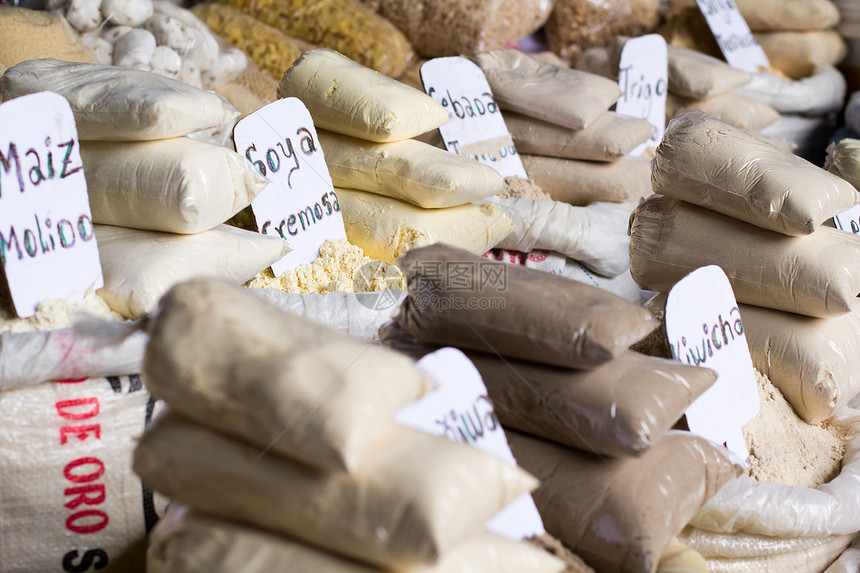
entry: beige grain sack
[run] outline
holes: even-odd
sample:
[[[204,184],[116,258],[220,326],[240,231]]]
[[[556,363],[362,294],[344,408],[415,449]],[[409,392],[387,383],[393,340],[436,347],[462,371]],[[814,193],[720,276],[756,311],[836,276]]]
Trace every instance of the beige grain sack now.
[[[822,30],[803,32],[788,31],[760,32],[753,35],[765,52],[772,66],[793,79],[801,79],[811,76],[818,67],[830,65],[834,66],[840,63],[848,53],[847,45],[840,35],[834,30]]]
[[[856,189],[860,189],[860,139],[846,138],[836,142],[831,143],[827,148],[827,155],[825,164],[825,168],[830,172],[842,178],[852,185]]]
[[[284,536],[280,536],[233,522],[207,516],[174,504],[153,531],[147,556],[148,573],[269,573],[286,570],[292,573],[372,573],[382,571],[375,567],[342,558]],[[437,564],[397,570],[402,573],[542,573],[562,573],[565,564],[549,554],[526,543],[518,542],[487,532],[481,532],[463,541],[442,557]]]
[[[524,471],[470,446],[392,424],[384,436],[380,437],[353,475],[337,472],[323,473],[212,431],[169,413],[144,434],[134,454],[134,468],[152,488],[201,512],[235,520],[291,536],[330,551],[392,569],[433,563],[464,539],[481,531],[486,521],[515,498],[537,486],[537,481]]]
[[[651,168],[649,162],[638,158],[624,157],[612,162],[593,162],[534,155],[521,155],[522,162],[530,179],[555,200],[578,206],[600,201],[619,203],[637,200],[641,197],[649,195],[651,191]]]
[[[670,122],[653,163],[651,181],[654,192],[698,205],[763,228],[789,235],[811,234],[826,220],[854,205],[857,200],[857,192],[850,184],[788,151],[779,148],[753,135],[744,132],[698,110],[690,110],[679,115]]]
[[[148,389],[176,411],[198,423],[273,452],[321,469],[355,471],[370,444],[391,422],[398,411],[430,390],[435,383],[413,369],[410,359],[377,346],[365,344],[280,309],[240,287],[213,280],[195,280],[175,286],[161,299],[157,314],[149,326],[150,340],[144,360],[144,374]]]
[[[239,120],[271,102],[262,98],[247,87],[239,83],[235,81],[220,86],[215,90],[217,94],[224,98],[240,112]]]
[[[370,141],[387,142],[408,139],[439,127],[450,120],[448,111],[424,93],[363,66],[332,50],[326,49],[315,49],[306,52],[285,72],[278,85],[278,98],[297,97],[307,106],[316,127]]]
[[[84,44],[68,23],[62,16],[44,11],[36,10],[10,5],[2,5],[0,9],[0,36],[3,40],[0,44],[0,72],[21,62],[32,59],[51,58],[72,62],[98,63],[96,56]]]
[[[367,256],[392,264],[410,249],[441,242],[462,248],[476,254],[483,254],[498,243],[513,230],[513,222],[500,207],[489,203],[464,205],[442,209],[423,209],[398,200],[370,193],[339,188],[337,192],[348,240],[363,249]]]
[[[687,110],[696,109],[716,118],[733,127],[751,133],[755,133],[780,119],[780,114],[769,105],[755,99],[732,92],[728,92],[700,100],[690,100],[668,93],[666,118],[673,118]]]
[[[494,97],[502,109],[516,112],[575,130],[580,130],[589,126],[615,103],[622,94],[617,84],[611,80],[590,73],[550,64],[514,49],[503,49],[474,55],[473,60],[484,72]]]
[[[208,231],[191,235],[180,235],[95,224],[95,232],[105,284],[98,292],[113,310],[128,318],[139,318],[155,309],[160,298],[175,284],[198,277],[218,277],[241,285],[287,254],[291,250],[285,240],[224,225],[220,225]]]
[[[693,99],[701,99],[730,91],[749,82],[752,77],[747,72],[731,67],[724,61],[697,51],[671,45],[668,48],[668,70],[669,90],[678,95]]]
[[[70,63],[52,59],[26,61],[9,68],[0,79],[0,101],[42,91],[54,91],[69,100],[75,117],[79,139],[84,140],[140,141],[182,136],[205,129],[224,125],[239,116],[238,111],[222,97],[176,80],[145,71],[98,64]]]
[[[547,530],[597,570],[606,573],[641,573],[654,571],[664,548],[685,526],[703,503],[740,472],[740,468],[732,464],[724,450],[703,439],[685,432],[672,431],[666,434],[640,457],[605,458],[514,432],[507,433],[511,448],[517,461],[543,481],[533,496]]]
[[[494,169],[477,161],[460,156],[416,140],[406,140],[388,143],[374,143],[319,130],[318,137],[334,186],[371,192],[407,202],[423,208],[440,208],[456,206],[488,198],[504,191],[506,182]]]
[[[615,161],[627,155],[639,145],[647,141],[652,135],[652,126],[645,120],[608,112],[603,113],[587,128],[577,131],[513,112],[504,112],[504,118],[518,152],[527,154],[595,161]]]
[[[253,62],[249,62],[245,70],[232,81],[246,88],[266,103],[271,103],[277,99],[278,81],[259,70]]]
[[[735,4],[751,29],[755,31],[820,30],[834,27],[840,22],[840,13],[838,7],[831,0],[736,0]]]
[[[750,83],[735,89],[735,93],[747,96],[772,106],[777,112],[787,114],[800,114],[810,116],[823,116],[841,112],[844,106],[847,88],[846,79],[839,70],[832,66],[821,66],[810,76],[797,81],[765,70],[754,74]]]

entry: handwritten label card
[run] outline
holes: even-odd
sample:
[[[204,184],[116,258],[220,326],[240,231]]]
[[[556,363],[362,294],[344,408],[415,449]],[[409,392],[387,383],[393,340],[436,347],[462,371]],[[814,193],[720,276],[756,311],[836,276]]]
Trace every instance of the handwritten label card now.
[[[516,464],[503,430],[496,416],[479,372],[467,357],[459,350],[452,348],[444,348],[426,356],[417,362],[417,368],[438,382],[439,387],[428,395],[400,410],[395,419],[400,424],[454,441],[467,443],[511,464]],[[529,493],[520,496],[491,519],[485,526],[488,530],[515,540],[543,534],[544,530],[541,518]]]
[[[725,443],[731,451],[745,459],[748,455],[741,427],[758,413],[760,404],[754,370],[739,311],[731,286],[723,270],[719,266],[710,265],[693,271],[673,287],[668,295],[665,312],[667,334],[673,358],[688,364],[710,368],[718,373],[717,381],[686,410],[686,417],[691,431],[718,443]]]
[[[664,38],[656,33],[628,40],[623,47],[620,58],[618,82],[623,94],[616,104],[616,111],[621,114],[647,120],[652,126],[652,137],[632,151],[630,155],[639,156],[648,148],[655,148],[662,139],[666,122],[666,102],[668,90],[668,65],[667,46]]]
[[[742,15],[732,0],[697,0],[698,7],[705,18],[727,62],[733,67],[752,73],[756,73],[762,68],[768,68],[770,63],[764,51],[755,39]]]
[[[0,105],[0,204],[0,258],[16,313],[22,317],[31,316],[41,302],[50,299],[83,300],[84,294],[104,286],[73,112],[64,97],[51,92],[42,92],[14,99]]]
[[[836,227],[841,230],[852,233],[856,235],[860,234],[860,205],[856,205],[833,218]]]
[[[447,151],[475,159],[491,167],[504,177],[512,176],[527,177],[524,167],[483,72],[476,64],[463,57],[444,57],[430,60],[421,66],[420,75],[426,93],[450,112],[452,120],[439,128]]]
[[[271,267],[276,276],[300,265],[312,262],[317,258],[320,246],[328,239],[346,239],[346,234],[338,200],[310,114],[302,102],[296,98],[284,98],[267,105],[238,122],[234,130],[234,141],[237,152],[246,157],[258,171],[269,179],[270,183],[251,203],[260,233],[281,237],[289,242],[292,251]]]

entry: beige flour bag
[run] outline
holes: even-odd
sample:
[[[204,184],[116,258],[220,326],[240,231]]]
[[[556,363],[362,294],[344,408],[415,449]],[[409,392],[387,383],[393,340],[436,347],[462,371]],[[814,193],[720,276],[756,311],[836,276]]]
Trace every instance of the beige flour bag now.
[[[371,193],[338,188],[337,193],[342,212],[348,240],[362,248],[368,256],[394,265],[396,259],[410,249],[440,242],[451,244],[477,254],[483,254],[507,236],[513,228],[513,223],[503,210],[491,203],[469,204],[441,209],[426,210],[398,200]]]
[[[155,524],[164,507],[164,500],[147,489],[131,470],[131,459],[136,440],[160,407],[143,388],[139,375],[46,382],[32,387],[0,392],[0,416],[3,420],[0,441],[0,568],[3,573],[29,573],[35,571],[99,571],[122,573],[143,573],[147,533]]]
[[[340,554],[393,569],[433,563],[463,539],[482,530],[485,522],[513,499],[537,486],[537,481],[522,470],[473,447],[392,424],[365,457],[354,475],[320,472],[186,421],[173,413],[159,420],[141,439],[135,453],[134,468],[151,487],[197,510],[276,531]]]
[[[547,530],[600,572],[650,573],[655,570],[662,551],[671,539],[679,533],[703,503],[739,473],[739,468],[731,463],[724,450],[699,437],[683,432],[671,431],[640,457],[604,458],[513,432],[507,433],[511,448],[517,461],[543,481],[533,496]]]
[[[475,55],[473,59],[484,72],[494,97],[502,109],[516,112],[575,130],[585,129],[611,107],[622,94],[616,83],[609,79],[585,72],[547,63],[514,49],[502,49]]]
[[[278,85],[278,98],[297,97],[307,106],[316,127],[370,141],[387,142],[408,139],[436,128],[450,121],[448,111],[424,93],[363,66],[332,50],[326,49],[315,49],[306,52],[286,70]]]
[[[772,73],[765,70],[753,75],[750,83],[735,89],[735,93],[756,99],[771,106],[780,113],[789,114],[802,114],[810,116],[818,116],[841,112],[844,105],[847,88],[845,76],[833,66],[820,66],[811,76],[796,80]]]
[[[375,567],[342,558],[283,536],[279,536],[233,522],[207,516],[174,504],[152,532],[147,558],[148,573],[271,573],[275,571],[289,571],[293,573],[372,573],[382,571]],[[397,570],[402,573],[525,573],[561,573],[565,566],[562,561],[526,543],[516,542],[488,532],[481,532],[463,541],[442,557],[437,564]]]
[[[673,93],[688,98],[697,100],[727,92],[750,82],[750,74],[741,70],[731,67],[724,61],[697,51],[670,45],[668,49],[668,70],[669,90]]]
[[[528,154],[596,161],[614,161],[627,155],[640,144],[645,142],[652,136],[652,127],[647,121],[610,112],[606,112],[597,117],[589,127],[579,131],[570,129],[509,111],[504,113],[504,118],[518,152]]]
[[[177,233],[195,233],[210,229],[223,222],[248,205],[268,183],[246,160],[232,150],[187,138],[176,138],[157,141],[126,143],[102,142],[84,142],[80,147],[94,223]]]
[[[860,189],[860,140],[851,138],[846,138],[836,142],[831,143],[827,148],[827,155],[825,164],[825,168],[832,173],[840,177],[850,183],[856,189]]]
[[[632,277],[643,288],[664,293],[690,272],[702,266],[717,264],[727,274],[738,302],[818,317],[836,316],[850,312],[854,299],[860,291],[860,267],[856,263],[860,254],[860,237],[833,228],[822,226],[809,236],[790,237],[762,229],[700,207],[655,194],[640,204],[631,217],[630,260]]]
[[[680,115],[671,121],[657,151],[651,177],[654,192],[690,202],[766,229],[790,235],[810,234],[825,220],[853,206],[857,200],[857,192],[850,184],[795,155],[697,110],[691,110]]]
[[[74,113],[79,137],[83,140],[139,141],[181,136],[197,131],[225,124],[239,116],[238,111],[222,97],[176,80],[145,71],[98,64],[69,63],[51,59],[26,61],[9,68],[0,79],[0,100],[4,101],[20,96],[43,91],[53,91],[68,99]]]
[[[839,8],[830,0],[736,0],[735,4],[751,29],[756,31],[769,30],[808,30],[832,28],[838,24],[840,20]]]
[[[372,143],[337,134],[320,131],[318,137],[334,186],[372,192],[401,200],[425,208],[439,208],[456,206],[490,197],[504,191],[506,182],[493,168],[416,140],[406,140],[388,143]]]
[[[761,32],[754,34],[756,40],[764,50],[772,66],[793,79],[801,79],[810,76],[817,68],[828,65],[833,66],[837,65],[844,59],[848,52],[847,45],[841,36],[834,30],[802,31],[787,31]]]
[[[728,92],[700,100],[689,100],[669,93],[667,99],[667,108],[666,117],[672,118],[687,110],[696,109],[716,118],[731,126],[744,131],[755,133],[780,119],[779,113],[769,105],[755,99],[732,92]]]
[[[90,49],[86,47],[65,19],[59,15],[39,10],[28,9],[14,5],[2,5],[0,9],[0,36],[3,40],[0,50],[0,71],[26,60],[45,58],[56,58],[63,61],[97,63],[98,61]]]
[[[112,309],[128,318],[139,318],[153,310],[161,296],[177,283],[202,276],[217,277],[241,284],[284,256],[290,249],[285,240],[224,225],[220,225],[211,230],[191,235],[178,235],[103,225],[94,225],[105,286],[98,291]]]
[[[585,205],[598,201],[606,201],[619,203],[638,199],[651,193],[650,173],[651,169],[648,162],[637,158],[624,157],[612,162],[593,162],[534,155],[521,155],[522,162],[529,177],[555,200],[578,206]]]
[[[144,362],[144,373],[148,389],[176,411],[197,422],[273,452],[322,469],[355,470],[366,449],[402,407],[414,401],[434,386],[431,380],[415,371],[410,360],[385,349],[361,343],[300,317],[282,311],[243,288],[215,280],[197,280],[177,285],[166,294],[149,326],[150,340]]]
[[[409,293],[401,308],[397,321],[409,333],[422,342],[445,344],[570,368],[592,368],[611,360],[655,328],[656,323],[646,310],[604,290],[536,270],[489,260],[447,245],[439,244],[410,251],[397,260],[406,277]]]

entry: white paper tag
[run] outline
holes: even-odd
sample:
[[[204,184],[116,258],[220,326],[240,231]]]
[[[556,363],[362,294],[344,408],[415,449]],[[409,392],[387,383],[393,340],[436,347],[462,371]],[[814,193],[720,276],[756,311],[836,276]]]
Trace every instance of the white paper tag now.
[[[682,362],[716,370],[718,380],[685,411],[690,431],[718,443],[725,443],[731,451],[745,459],[748,455],[741,427],[758,413],[760,404],[752,361],[734,294],[727,277],[720,267],[711,265],[693,271],[673,287],[668,295],[665,312],[667,335],[673,357]]]
[[[668,84],[668,66],[667,47],[665,39],[656,33],[628,40],[623,47],[620,58],[618,79],[619,87],[624,93],[616,104],[616,112],[622,114],[646,120],[652,125],[652,135],[650,139],[633,150],[630,155],[641,156],[647,148],[656,148],[664,135],[666,120],[666,104]]]
[[[416,363],[417,369],[436,380],[439,386],[436,390],[400,410],[396,416],[396,421],[403,425],[457,442],[464,442],[511,464],[517,465],[503,430],[496,416],[479,372],[467,357],[459,350],[452,348],[443,348],[424,357]],[[489,531],[517,540],[545,533],[542,521],[530,493],[525,493],[503,509],[485,525]]]
[[[856,235],[860,234],[860,205],[856,205],[837,215],[833,219],[836,227],[841,230],[852,233]]]
[[[697,0],[698,7],[705,18],[728,64],[735,68],[756,74],[762,68],[768,68],[770,63],[764,51],[755,39],[749,27],[738,9],[732,0]]]
[[[444,57],[430,60],[421,66],[420,75],[426,93],[448,110],[453,120],[438,128],[448,151],[474,159],[493,168],[504,177],[514,176],[528,178],[501,113],[494,99],[489,85],[480,67],[464,57]]]
[[[41,92],[13,99],[0,105],[0,203],[0,257],[16,313],[22,317],[31,316],[41,302],[51,299],[83,300],[84,294],[104,286],[74,117],[70,106],[63,96],[50,92]]]
[[[276,276],[302,264],[313,262],[318,256],[320,246],[328,239],[345,239],[346,235],[339,204],[310,113],[298,98],[284,98],[267,105],[238,122],[233,132],[236,151],[252,162],[257,170],[269,179],[270,183],[251,203],[260,232],[287,240],[293,250],[271,267]]]

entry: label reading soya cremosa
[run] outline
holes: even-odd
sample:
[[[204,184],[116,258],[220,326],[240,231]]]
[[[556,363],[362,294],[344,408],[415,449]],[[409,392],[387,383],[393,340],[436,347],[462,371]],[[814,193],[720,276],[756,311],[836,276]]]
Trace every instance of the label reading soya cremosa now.
[[[771,65],[764,51],[758,43],[737,7],[732,0],[697,0],[698,7],[705,18],[726,60],[731,66],[751,73],[755,73]]]

